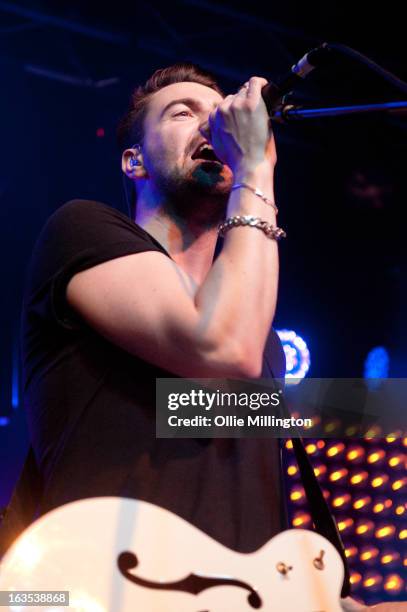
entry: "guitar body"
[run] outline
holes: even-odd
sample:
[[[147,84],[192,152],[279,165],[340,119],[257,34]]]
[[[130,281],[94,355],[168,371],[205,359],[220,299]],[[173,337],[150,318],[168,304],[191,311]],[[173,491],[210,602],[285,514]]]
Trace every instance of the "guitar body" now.
[[[248,554],[237,553],[223,546],[184,520],[168,511],[149,503],[126,498],[102,497],[73,502],[44,515],[24,532],[7,552],[0,566],[0,590],[49,591],[70,591],[70,607],[19,605],[8,609],[23,612],[69,610],[81,612],[250,612],[255,609],[264,612],[341,612],[339,598],[344,573],[341,557],[329,541],[314,532],[296,529],[280,533],[255,552]]]

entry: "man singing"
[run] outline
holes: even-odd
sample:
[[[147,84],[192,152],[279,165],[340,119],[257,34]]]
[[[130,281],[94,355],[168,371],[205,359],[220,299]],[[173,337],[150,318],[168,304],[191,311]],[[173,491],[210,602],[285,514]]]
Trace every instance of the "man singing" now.
[[[118,129],[123,146],[122,169],[133,188],[132,219],[99,202],[75,200],[61,207],[49,220],[37,243],[30,268],[23,317],[23,340],[25,395],[31,439],[44,484],[40,513],[82,497],[115,495],[148,501],[170,510],[232,549],[247,553],[258,548],[285,527],[278,440],[232,439],[155,439],[155,378],[162,376],[233,378],[284,377],[284,355],[279,339],[271,327],[275,311],[278,281],[278,239],[283,231],[276,228],[276,208],[273,196],[273,174],[277,156],[261,89],[266,80],[252,77],[236,94],[224,97],[213,79],[193,65],[183,64],[157,71],[146,84],[134,92],[129,110]],[[233,218],[236,225],[225,225],[223,249],[214,261],[219,223]],[[246,215],[260,220],[246,226]]]
[[[278,241],[285,233],[277,227],[273,185],[276,151],[261,90],[267,81],[253,76],[236,94],[225,97],[211,76],[191,64],[180,64],[158,71],[133,94],[129,111],[120,123],[119,134],[123,149],[122,168],[131,189],[131,219],[100,202],[76,200],[64,205],[49,219],[36,245],[29,271],[24,303],[22,332],[25,396],[32,445],[43,485],[38,514],[81,498],[113,495],[148,501],[173,512],[229,548],[246,553],[257,549],[286,527],[278,439],[155,439],[155,378],[167,376],[225,378],[284,377],[285,362],[281,343],[272,328],[278,289]],[[215,259],[215,249],[219,233],[224,236],[223,248]],[[363,609],[349,598],[343,603],[347,610]]]

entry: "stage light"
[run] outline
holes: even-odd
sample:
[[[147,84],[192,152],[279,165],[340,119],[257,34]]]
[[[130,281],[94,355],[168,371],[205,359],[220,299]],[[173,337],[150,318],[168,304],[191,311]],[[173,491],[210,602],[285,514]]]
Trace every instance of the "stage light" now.
[[[369,572],[364,575],[363,582],[363,586],[370,591],[374,592],[380,589],[383,581],[382,575],[377,572]]]
[[[360,583],[362,579],[362,575],[358,572],[354,571],[351,571],[350,574],[350,582],[352,586],[358,586]]]
[[[402,453],[394,455],[392,455],[388,460],[388,466],[394,469],[403,468],[407,467],[406,464],[406,455]]]
[[[404,540],[407,539],[407,529],[403,529],[399,532],[398,536],[400,540]]]
[[[307,528],[311,523],[311,516],[307,513],[303,512],[299,512],[294,515],[292,522],[293,527],[300,528]]]
[[[365,450],[362,446],[358,445],[360,446],[353,446],[349,447],[347,452],[346,455],[346,459],[351,462],[355,463],[359,463],[364,460],[365,454]]]
[[[357,510],[366,510],[370,504],[372,500],[373,499],[369,496],[363,496],[365,497],[360,497],[355,499],[353,504],[353,508]]]
[[[373,488],[378,488],[383,487],[387,484],[389,480],[389,476],[386,474],[382,474],[375,476],[371,479],[371,483],[370,483]]]
[[[375,563],[380,551],[377,547],[372,546],[368,546],[363,548],[360,552],[360,556],[359,557],[362,562],[366,564],[371,564]]]
[[[341,481],[347,477],[348,473],[348,469],[346,468],[342,468],[332,472],[329,476],[329,480],[332,482],[337,482]]]
[[[327,469],[326,465],[322,464],[319,465],[314,467],[314,472],[315,476],[319,479],[321,479],[326,475]]]
[[[351,499],[351,495],[346,493],[344,493],[333,498],[331,503],[334,508],[346,508],[350,503]]]
[[[389,538],[393,536],[395,532],[395,526],[393,525],[387,524],[389,525],[384,525],[377,528],[375,532],[375,537],[379,539],[385,539]]]
[[[286,449],[291,450],[293,449],[293,446],[292,441],[293,440],[289,439],[285,442],[285,445]]]
[[[371,535],[374,529],[374,524],[372,521],[368,520],[363,520],[365,521],[360,521],[356,526],[355,533],[360,536],[366,537]]]
[[[387,511],[392,507],[392,503],[393,503],[391,499],[385,499],[381,500],[376,500],[374,505],[373,508],[373,512],[376,514],[383,513]]]
[[[370,350],[366,358],[364,366],[364,379],[378,379],[388,378],[390,361],[388,351],[381,345]],[[381,381],[373,380],[367,385],[371,388],[377,388]]]
[[[296,475],[298,472],[298,467],[294,465],[289,465],[287,469],[287,474],[292,477]]]
[[[407,485],[407,478],[402,478],[394,481],[391,486],[394,491],[398,491],[402,489],[405,489]]]
[[[380,562],[382,565],[391,566],[399,563],[400,559],[400,554],[398,551],[392,550],[387,550],[382,553],[382,554],[380,558]]]
[[[364,440],[371,443],[377,441],[376,439],[384,436],[383,435],[382,427],[378,425],[372,425],[369,429],[364,436]]]
[[[345,555],[348,559],[352,559],[356,557],[358,553],[358,549],[356,546],[352,545],[345,548]]]
[[[403,575],[407,567],[407,556],[404,545],[407,540],[407,525],[403,522],[407,515],[407,479],[405,470],[407,457],[407,437],[405,432],[394,431],[384,439],[383,431],[379,437],[367,439],[360,435],[359,440],[333,439],[305,439],[306,450],[312,461],[314,473],[320,482],[323,494],[334,514],[338,529],[345,542],[345,553],[352,568],[352,589],[362,597],[371,592],[371,604],[392,594],[397,597]],[[308,518],[307,507],[300,505],[307,500],[302,488],[289,488],[292,494],[291,507],[298,512],[290,518],[293,526],[312,528],[312,518]],[[294,477],[299,476],[298,468],[289,470]],[[380,430],[371,426],[370,433],[376,435]],[[297,479],[293,484],[301,485]],[[395,572],[388,578],[388,572]],[[304,507],[303,514],[298,511]],[[369,572],[362,571],[363,566]],[[402,589],[407,585],[403,583]]]
[[[311,430],[317,428],[320,424],[322,419],[318,416],[312,416],[312,418],[309,423],[309,425],[306,421],[303,426],[304,431],[310,432],[309,433],[309,435],[313,435],[312,434]],[[298,418],[302,418],[302,417],[301,413],[300,415],[299,413]]]
[[[337,443],[332,446],[329,447],[326,451],[326,456],[330,458],[335,457],[342,453],[344,451],[345,447],[346,446],[342,443]]]
[[[277,330],[277,333],[282,343],[286,358],[286,379],[298,379],[291,382],[297,383],[306,376],[311,363],[309,350],[304,340],[292,330],[282,329],[284,330]]]
[[[323,428],[324,433],[330,435],[328,436],[332,436],[337,431],[341,431],[342,427],[342,422],[338,419],[333,419],[327,422],[326,422]]]
[[[348,517],[344,518],[337,521],[337,526],[339,531],[348,534],[354,524],[354,520],[352,518]]]
[[[367,460],[369,464],[377,464],[383,461],[385,458],[386,452],[382,449],[375,449],[375,450],[369,453],[367,457]]]
[[[357,437],[361,437],[357,435],[360,433],[360,426],[358,425],[351,425],[353,426],[348,426],[345,430],[345,437],[349,438],[357,436]]]
[[[298,504],[303,504],[305,501],[305,493],[303,487],[297,485],[292,488],[290,494],[290,500],[295,503]]]
[[[350,478],[350,483],[354,486],[359,486],[365,484],[369,476],[368,472],[366,471],[361,471],[353,474]]]
[[[5,426],[9,425],[10,419],[7,417],[0,416],[0,426]]]
[[[402,578],[397,574],[391,574],[387,576],[386,575],[384,583],[384,588],[387,592],[392,594],[396,594],[400,593],[404,586],[404,582]]]

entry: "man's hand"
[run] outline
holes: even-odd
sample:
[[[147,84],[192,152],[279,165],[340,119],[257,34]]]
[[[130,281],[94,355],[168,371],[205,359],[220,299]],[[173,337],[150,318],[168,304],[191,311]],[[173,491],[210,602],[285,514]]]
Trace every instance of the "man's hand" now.
[[[210,115],[208,121],[210,132],[205,134],[210,136],[211,143],[218,157],[230,167],[236,178],[243,177],[257,168],[263,163],[268,163],[274,166],[276,162],[276,154],[273,136],[269,126],[269,119],[265,104],[261,95],[262,87],[268,83],[264,78],[252,77],[236,94],[227,96]]]
[[[182,377],[256,378],[261,375],[264,349],[275,312],[278,282],[278,245],[259,230],[239,227],[227,234],[222,250],[194,295],[186,290],[188,278],[185,271],[162,253],[143,252],[108,261],[76,274],[67,286],[67,298],[70,305],[88,324],[109,341],[130,353]],[[217,155],[233,171],[235,182],[245,182],[258,188],[271,199],[273,195],[273,169],[276,159],[273,137],[269,129],[269,118],[260,92],[267,80],[255,77],[235,95],[222,100],[209,118],[211,134],[207,136],[203,124],[199,129],[211,142]],[[226,211],[228,216],[249,214],[276,225],[275,210],[248,190],[241,189],[231,192]],[[151,156],[155,152],[152,140]]]

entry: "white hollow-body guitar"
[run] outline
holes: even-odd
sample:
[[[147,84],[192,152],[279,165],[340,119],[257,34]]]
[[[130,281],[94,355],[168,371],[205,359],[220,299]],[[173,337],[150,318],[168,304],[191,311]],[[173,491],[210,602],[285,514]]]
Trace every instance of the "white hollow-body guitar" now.
[[[295,529],[282,532],[256,551],[248,554],[238,553],[225,547],[173,513],[149,503],[126,498],[102,497],[77,501],[58,508],[40,518],[21,535],[5,555],[0,566],[0,591],[70,591],[70,608],[43,603],[39,606],[20,603],[2,609],[23,612],[71,610],[77,612],[253,612],[341,612],[340,593],[344,573],[342,560],[333,545],[320,535],[307,530]]]

